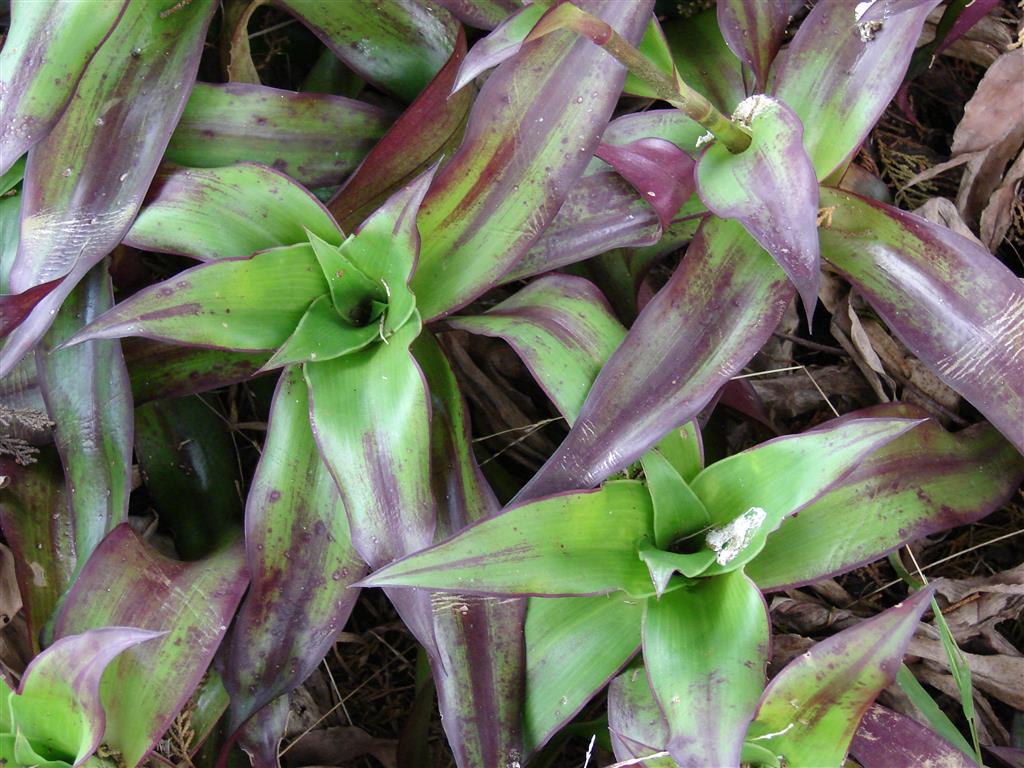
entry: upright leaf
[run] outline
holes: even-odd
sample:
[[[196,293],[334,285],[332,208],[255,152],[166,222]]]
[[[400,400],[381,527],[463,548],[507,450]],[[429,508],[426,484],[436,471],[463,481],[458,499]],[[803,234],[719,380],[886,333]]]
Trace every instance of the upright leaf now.
[[[127,517],[131,481],[133,413],[130,385],[120,345],[115,341],[97,340],[66,349],[54,349],[113,305],[112,288],[105,264],[101,263],[91,270],[69,296],[36,354],[41,387],[48,411],[55,423],[54,437],[65,471],[79,563],[83,564],[104,536]]]
[[[822,254],[864,295],[896,335],[947,384],[978,408],[1019,450],[1024,451],[1024,375],[1024,283],[980,245],[948,229],[886,205],[845,192],[822,188],[821,205],[834,209],[831,226],[821,228]]]
[[[769,749],[795,768],[837,765],[843,761],[860,720],[881,690],[893,682],[902,656],[935,589],[928,587],[891,609],[822,641],[787,665],[769,684],[762,697],[755,721],[751,724],[747,739]]]
[[[820,280],[820,258],[817,228],[818,188],[813,167],[802,143],[803,129],[799,119],[785,104],[765,97],[754,96],[739,107],[749,112],[751,144],[742,154],[732,154],[722,143],[716,143],[707,149],[698,163],[696,173],[699,195],[710,210],[723,218],[739,220],[755,240],[779,263],[800,293],[808,318],[812,317]]]
[[[664,23],[663,28],[672,52],[675,67],[682,79],[711,101],[714,105],[727,114],[731,114],[735,106],[747,95],[740,61],[729,48],[714,12],[707,10],[686,19],[677,19]],[[703,128],[683,118],[693,126],[694,139],[705,132]],[[690,143],[684,149],[694,146]]]
[[[28,149],[46,135],[60,116],[94,54],[120,19],[128,0],[16,0],[10,5],[11,21],[0,57],[0,174],[5,174]]]
[[[669,431],[693,418],[711,399],[717,390],[752,357],[775,327],[793,293],[783,272],[737,223],[708,218],[671,279],[647,305],[597,379],[567,439],[520,493],[520,498],[535,498],[568,489],[593,486],[638,458]]]
[[[875,3],[885,15],[884,20],[868,20],[861,23],[860,8],[847,0],[825,0],[816,4],[773,69],[770,93],[790,107],[804,125],[804,143],[820,179],[825,179],[847,164],[892,100],[900,86],[928,14],[940,0],[926,0],[895,4],[887,0]]]
[[[318,200],[289,178],[271,168],[249,163],[210,169],[164,169],[156,176],[144,206],[124,239],[124,243],[143,250],[181,254],[204,261],[249,256],[257,251],[306,242],[307,230],[328,241],[340,242],[343,237],[337,225]]]
[[[704,505],[680,474],[665,456],[656,449],[646,453],[641,460],[646,480],[652,499],[654,514],[654,542],[659,548],[667,550],[679,537],[697,532],[710,525],[711,519]]]
[[[768,658],[769,626],[767,607],[758,589],[740,570],[725,575],[698,580],[692,587],[676,589],[646,603],[643,636],[644,659],[651,687],[667,719],[669,729],[668,750],[681,768],[701,768],[708,765],[738,765],[746,726],[752,720],[763,686]]]
[[[199,684],[226,630],[245,589],[247,581],[240,546],[228,549],[206,560],[190,564],[173,561],[158,554],[135,535],[126,523],[109,533],[81,571],[56,620],[55,635],[59,638],[101,627],[131,624],[141,629],[167,632],[165,637],[127,651],[116,660],[102,682],[101,697],[107,718],[104,741],[121,754],[127,768],[135,768],[156,744]]]
[[[748,565],[746,570],[762,589],[769,590],[811,582],[861,566],[912,540],[969,523],[1001,507],[1024,478],[1024,458],[989,425],[977,425],[952,435],[931,419],[863,458],[849,475],[820,498],[787,519],[768,538],[765,548]],[[902,404],[872,408],[857,415],[920,418],[928,415],[920,409]],[[843,530],[855,513],[858,536],[823,536],[822,531]]]
[[[231,731],[236,730],[259,709],[302,683],[323,659],[344,626],[359,593],[349,587],[365,574],[365,567],[353,549],[339,491],[319,453],[310,428],[307,388],[300,369],[292,366],[283,373],[273,400],[267,437],[246,504],[246,558],[252,584],[236,618],[224,666],[224,682],[231,696]]]
[[[757,92],[762,92],[766,84],[770,66],[781,46],[786,28],[791,18],[790,11],[792,4],[781,0],[774,2],[758,2],[754,0],[725,0],[717,5],[717,17],[718,25],[730,49],[751,68],[755,77]]]
[[[424,319],[430,319],[462,307],[493,284],[519,260],[552,219],[588,163],[617,100],[624,80],[624,68],[594,45],[566,31],[526,45],[516,56],[499,66],[484,85],[473,106],[464,141],[449,163],[439,172],[418,219],[425,239],[413,285]],[[628,39],[638,40],[652,7],[649,0],[637,3],[591,0],[586,7],[602,15]],[[565,78],[566,72],[580,73],[579,77]]]
[[[468,53],[459,70],[458,76],[453,86],[453,92],[458,91],[482,73],[495,67],[518,52],[530,31],[547,9],[545,3],[530,3],[519,8],[513,13],[509,15],[487,35],[476,42]]]
[[[269,165],[310,188],[337,185],[354,169],[390,125],[392,116],[385,110],[357,100],[320,93],[300,93],[244,83],[210,84],[197,82],[170,141],[164,158],[176,164],[200,168],[212,168],[247,161]]]
[[[217,4],[211,0],[197,0],[169,15],[149,3],[128,3],[119,23],[92,61],[76,90],[76,95],[51,133],[33,148],[27,163],[19,248],[10,279],[14,293],[63,276],[64,282],[38,304],[29,317],[9,336],[0,357],[0,376],[6,375],[49,327],[59,306],[83,276],[120,241],[139,208],[194,79],[208,23]]]
[[[605,299],[593,285],[584,279],[560,274],[554,274],[537,280],[482,315],[453,317],[447,322],[450,327],[484,335],[502,338],[520,355],[540,385],[570,423],[575,419],[596,376],[625,336],[625,330],[613,314]]]

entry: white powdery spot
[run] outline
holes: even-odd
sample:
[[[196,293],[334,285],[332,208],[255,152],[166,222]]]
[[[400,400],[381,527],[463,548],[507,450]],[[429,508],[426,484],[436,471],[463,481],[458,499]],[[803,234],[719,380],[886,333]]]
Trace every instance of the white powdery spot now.
[[[766,511],[759,507],[751,507],[745,512],[723,526],[711,529],[706,536],[706,543],[709,548],[716,553],[716,560],[719,565],[725,565],[732,561],[749,543],[766,519]]]
[[[763,94],[755,94],[746,98],[738,104],[733,113],[732,120],[749,127],[757,116],[768,108],[775,104],[775,100],[768,96]]]
[[[708,144],[714,141],[714,135],[709,131],[697,138],[695,146],[697,150]]]
[[[865,43],[869,42],[873,40],[877,32],[881,30],[883,26],[883,20],[872,20],[861,22],[862,17],[875,5],[876,0],[869,0],[866,2],[861,2],[854,8],[854,19],[857,25],[861,41]]]

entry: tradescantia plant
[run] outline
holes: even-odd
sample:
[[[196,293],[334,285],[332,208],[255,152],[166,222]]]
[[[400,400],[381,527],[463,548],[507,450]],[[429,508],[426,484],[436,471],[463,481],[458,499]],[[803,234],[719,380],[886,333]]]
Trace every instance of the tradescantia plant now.
[[[327,656],[365,586],[382,587],[429,660],[445,733],[458,766],[526,765],[607,685],[610,742],[618,758],[662,765],[838,765],[858,737],[883,751],[906,725],[877,705],[930,601],[930,588],[816,645],[767,682],[771,624],[764,594],[848,572],[919,538],[971,522],[1000,507],[1024,479],[1024,289],[1019,278],[977,242],[845,187],[852,159],[901,85],[934,0],[818,0],[787,43],[788,4],[719,0],[715,12],[659,23],[650,0],[513,4],[504,0],[391,0],[381,3],[273,0],[324,42],[323,71],[339,64],[375,95],[367,99],[262,86],[246,33],[256,2],[16,1],[0,61],[0,315],[2,416],[31,438],[15,459],[0,455],[0,528],[12,549],[34,660],[0,714],[2,758],[29,765],[143,764],[166,732],[192,733],[176,757],[187,765],[210,733],[220,765],[246,752],[254,766],[277,766],[289,696]],[[890,402],[704,464],[701,417],[763,346],[797,294],[809,326],[816,314],[823,267],[847,280],[910,351],[988,420],[951,435],[917,406]],[[571,429],[534,477],[494,493],[475,456],[469,412],[444,337],[453,330],[505,340]],[[276,375],[261,456],[248,483],[224,455],[229,440],[197,401],[168,399]],[[115,303],[107,255],[117,246],[196,259]],[[182,561],[160,553],[129,526],[133,455]],[[211,21],[218,12],[227,84],[196,82]],[[638,290],[653,263],[685,246],[683,260],[641,309]],[[916,758],[969,765],[981,756],[924,735]],[[623,94],[673,106],[614,117]],[[32,712],[48,696],[60,718],[41,724]],[[483,30],[469,47],[463,23]]]

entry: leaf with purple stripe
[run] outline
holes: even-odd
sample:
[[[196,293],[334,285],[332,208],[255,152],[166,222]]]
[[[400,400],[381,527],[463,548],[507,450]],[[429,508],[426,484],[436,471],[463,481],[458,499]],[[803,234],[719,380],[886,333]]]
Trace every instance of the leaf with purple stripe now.
[[[257,251],[303,243],[308,239],[307,230],[326,240],[339,243],[343,238],[341,231],[321,203],[306,190],[278,171],[252,162],[225,167],[208,169],[177,168],[163,169],[157,174],[144,206],[123,240],[125,244],[147,251],[182,254],[203,261],[249,256]]]
[[[867,300],[901,341],[945,382],[983,413],[1021,452],[1024,447],[1024,337],[1024,283],[978,243],[914,215],[856,195],[822,187],[821,204],[833,209],[831,225],[820,229],[823,256],[846,277]]]
[[[769,651],[769,622],[766,604],[757,587],[740,570],[712,578],[700,579],[691,587],[676,589],[646,603],[643,632],[643,653],[651,687],[668,723],[669,737],[666,747],[680,768],[702,768],[708,765],[738,765],[742,748],[744,730],[753,717],[763,688]]]
[[[212,0],[196,0],[172,14],[160,15],[147,3],[129,3],[118,25],[95,56],[78,86],[76,96],[51,133],[30,151],[22,197],[21,240],[10,278],[14,293],[60,277],[65,278],[8,338],[0,357],[1,378],[31,349],[53,321],[56,310],[83,276],[120,241],[142,203],[175,123],[186,100],[197,69],[207,26],[217,4]]]
[[[10,24],[0,56],[0,174],[5,174],[30,147],[44,137],[60,117],[94,54],[109,35],[123,13],[128,0],[13,0],[10,9]],[[53,44],[54,38],[62,42],[58,45]]]
[[[447,323],[453,328],[504,339],[523,359],[540,385],[570,423],[574,420],[601,368],[621,342],[626,333],[599,291],[585,279],[567,275],[553,274],[537,280],[482,315],[451,317]]]
[[[890,11],[883,21],[867,20],[862,23],[853,4],[847,0],[823,0],[816,3],[784,53],[777,59],[772,71],[772,82],[768,92],[790,107],[803,122],[805,146],[820,179],[825,179],[849,162],[899,89],[928,14],[940,0],[917,0],[894,7],[890,0],[880,0],[874,4],[882,12]]]
[[[310,188],[336,185],[357,166],[393,121],[393,115],[384,109],[358,100],[321,93],[301,93],[245,83],[210,84],[197,82],[170,140],[164,159],[184,167],[211,168],[249,161],[271,166]]]
[[[1024,458],[992,427],[981,423],[955,434],[947,433],[935,420],[928,420],[862,459],[852,473],[817,500],[786,520],[770,535],[763,550],[747,565],[747,572],[764,591],[793,587],[840,574],[879,558],[904,543],[975,521],[1001,507],[1024,479]],[[928,414],[916,406],[892,404],[856,412],[859,417],[925,418]],[[838,530],[849,522],[850,509],[858,509],[858,535],[854,537],[825,537],[821,531]]]
[[[248,380],[263,366],[269,357],[269,353],[237,352],[184,346],[138,337],[131,337],[121,341],[131,381],[133,397],[137,406],[156,399],[180,397],[204,392]]]
[[[125,652],[114,662],[102,681],[101,692],[108,719],[103,739],[109,747],[121,753],[128,768],[134,768],[152,750],[201,681],[248,584],[241,547],[233,547],[197,563],[178,563],[155,552],[125,524],[114,529],[94,552],[68,594],[55,622],[55,636],[59,638],[101,627],[130,624],[143,629],[168,633],[162,638]]]
[[[493,29],[518,8],[520,4],[517,0],[437,0],[437,4],[445,8],[464,24],[482,29]]]
[[[309,676],[330,649],[354,605],[359,592],[350,588],[367,570],[352,548],[348,525],[338,489],[318,451],[310,428],[307,388],[299,367],[290,367],[282,375],[272,404],[267,438],[246,503],[246,558],[252,584],[235,620],[224,666],[224,681],[231,697],[231,731],[238,729],[255,712],[279,696],[287,694]]]
[[[761,699],[756,718],[748,730],[747,739],[770,750],[795,768],[842,764],[859,722],[879,693],[893,681],[906,648],[935,589],[930,586],[894,607],[820,642],[786,666],[769,684]]]
[[[926,765],[938,768],[977,768],[977,763],[954,746],[930,729],[911,718],[876,704],[871,706],[861,720],[850,744],[850,753],[863,768],[887,768],[898,765]]]
[[[723,0],[717,4],[717,21],[722,34],[731,50],[752,69],[756,82],[756,92],[763,92],[771,64],[779,50],[789,21],[792,4],[784,0],[775,0],[771,2],[759,2],[755,0]]]
[[[617,146],[603,143],[597,147],[596,156],[608,163],[634,187],[640,195],[657,213],[663,229],[667,230],[673,218],[695,191],[694,164],[692,158],[672,142],[654,136]]]
[[[737,223],[713,218],[706,220],[673,276],[643,310],[622,344],[599,374],[575,424],[563,444],[520,493],[519,499],[535,498],[575,488],[591,487],[636,460],[672,429],[692,419],[710,401],[725,382],[748,362],[775,328],[793,294],[784,273]]]
[[[453,92],[458,91],[482,73],[497,66],[518,52],[522,46],[523,41],[547,8],[543,3],[531,3],[520,8],[506,18],[487,35],[476,42],[467,54],[459,70],[458,76],[452,88]]]
[[[799,118],[784,104],[768,97],[756,96],[738,105],[737,114],[748,113],[752,144],[740,154],[732,154],[720,141],[707,148],[697,164],[696,176],[698,192],[709,209],[722,218],[739,220],[755,240],[772,255],[790,278],[801,296],[808,318],[812,318],[820,280],[820,257],[817,227],[818,187],[813,166],[804,149],[802,140],[803,130]]]
[[[417,219],[425,240],[412,286],[425,321],[462,307],[501,279],[521,258],[549,224],[589,162],[620,94],[625,68],[588,41],[566,31],[529,44],[493,72],[474,103],[463,144],[437,176]],[[611,0],[591,0],[585,4],[630,39],[637,42],[647,22],[652,2],[622,3]]]
[[[651,690],[645,668],[641,665],[634,665],[615,678],[609,686],[608,697],[608,725],[615,758],[620,761],[645,758],[662,751],[669,740],[668,726],[663,713]],[[640,764],[650,768],[676,768],[676,764],[669,756],[643,760]]]
[[[74,522],[77,557],[81,566],[107,533],[127,518],[132,469],[133,409],[129,379],[120,346],[117,341],[97,340],[66,349],[54,349],[113,305],[113,292],[105,261],[101,262],[88,273],[67,299],[35,354],[41,389],[51,419],[55,422],[54,439],[61,457],[69,490],[69,506]]]

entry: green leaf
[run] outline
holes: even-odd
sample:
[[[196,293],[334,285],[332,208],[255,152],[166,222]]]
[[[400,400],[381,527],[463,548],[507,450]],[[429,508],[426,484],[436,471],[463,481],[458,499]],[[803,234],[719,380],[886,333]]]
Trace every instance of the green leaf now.
[[[717,563],[709,569],[708,574],[720,573],[738,568],[748,562],[762,550],[768,535],[786,518],[820,496],[853,471],[864,457],[921,422],[904,419],[857,419],[837,422],[802,434],[778,438],[718,462],[705,469],[692,483],[693,491],[704,503],[716,528],[707,537],[719,539]]]
[[[656,16],[648,23],[637,49],[662,72],[669,76],[673,76],[675,71],[672,54],[668,41]],[[625,94],[648,98],[657,98],[655,91],[641,79],[632,73],[628,73],[623,88]]]
[[[277,349],[286,341],[313,300],[329,290],[310,245],[300,244],[261,252],[249,258],[220,260],[189,269],[165,281],[144,289],[104,314],[67,343],[72,344],[91,339],[136,335],[188,344],[236,350],[256,351]]]
[[[521,356],[533,375],[563,416],[571,423],[575,418],[601,368],[625,337],[626,331],[613,314],[605,299],[593,285],[584,279],[562,274],[552,274],[538,279],[482,315],[452,317],[447,322],[453,328],[504,339]]]
[[[740,570],[697,581],[693,585],[665,593],[659,600],[647,599],[643,635],[644,658],[651,685],[669,724],[668,750],[680,765],[738,765],[745,728],[753,717],[764,684],[769,642],[769,622],[766,606],[759,590]]]
[[[675,19],[664,24],[664,31],[670,45],[678,75],[689,85],[705,96],[716,106],[727,114],[748,94],[745,89],[741,62],[729,48],[720,30],[714,9],[709,9],[686,19]],[[704,133],[704,129],[692,121],[684,118],[693,128],[693,140]],[[695,145],[689,142],[685,149],[692,149]]]
[[[746,566],[749,574],[762,589],[769,590],[804,584],[844,572],[876,559],[903,543],[971,522],[1001,507],[1024,479],[1024,458],[991,425],[979,424],[954,434],[947,433],[935,420],[928,420],[862,459],[852,473],[817,500],[802,509],[799,515],[787,517],[769,537],[763,550]],[[928,416],[924,409],[895,403],[857,412],[857,416],[920,418]],[[857,536],[824,536],[821,532],[843,530],[850,522],[852,509],[857,511]]]
[[[895,679],[901,690],[910,700],[916,709],[923,714],[934,731],[960,750],[965,755],[970,756],[973,751],[971,746],[952,722],[905,664],[901,664]]]
[[[837,634],[816,645],[785,667],[770,683],[764,693],[757,715],[748,732],[748,740],[769,748],[794,768],[817,768],[823,765],[841,765],[862,716],[880,692],[893,682],[901,659],[934,590],[929,587],[891,609]]]
[[[643,603],[618,594],[606,596],[562,598],[533,598],[529,600],[525,628],[527,655],[525,721],[525,745],[528,753],[540,749],[553,735],[579,712],[585,705],[636,652],[640,645],[640,630]]]
[[[164,169],[155,178],[147,202],[123,240],[127,245],[144,250],[183,254],[203,261],[248,256],[258,251],[305,242],[307,230],[330,242],[340,242],[343,237],[337,225],[318,200],[306,190],[276,170],[251,163],[244,163],[227,167],[208,169]]]
[[[665,591],[673,574],[677,572],[688,578],[694,578],[703,574],[715,560],[715,553],[705,548],[694,553],[684,554],[666,551],[657,548],[645,541],[638,547],[638,555],[648,568],[655,590],[655,595],[660,598]]]
[[[704,455],[702,437],[697,421],[693,420],[672,431],[657,444],[656,449],[669,463],[682,478],[685,482],[690,483],[704,468]]]
[[[652,498],[654,513],[654,541],[657,547],[668,548],[679,538],[693,534],[710,526],[710,516],[703,504],[669,461],[657,450],[651,450],[641,458],[647,485]]]
[[[374,343],[383,339],[382,323],[377,323],[373,317],[368,325],[360,326],[349,325],[340,317],[328,295],[323,295],[314,301],[307,310],[293,332],[261,370],[265,371],[297,363],[321,361],[327,361],[362,350]],[[378,316],[383,310],[377,309]]]
[[[642,537],[651,535],[651,503],[645,487],[634,481],[614,481],[595,491],[559,495],[506,509],[500,514],[471,525],[451,539],[376,572],[362,582],[362,586],[415,586],[434,590],[474,594],[509,594],[562,596],[602,594],[618,590],[641,595],[652,593],[648,572],[636,555],[636,545]]]
[[[309,231],[308,238],[330,289],[330,299],[336,314],[345,321],[354,325],[359,325],[366,321],[370,310],[369,306],[372,301],[383,302],[387,300],[387,294],[383,285],[366,274],[349,256],[346,248],[332,245]]]

